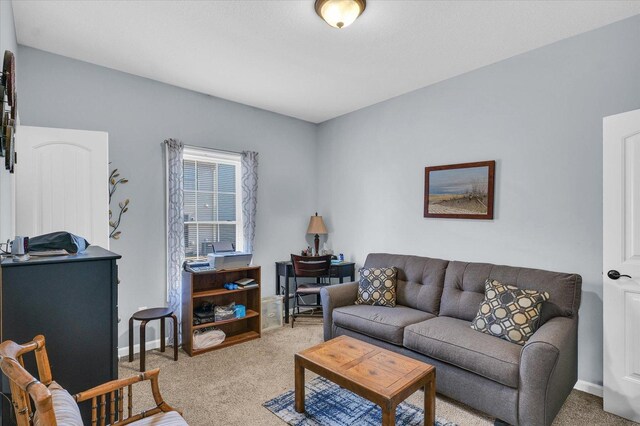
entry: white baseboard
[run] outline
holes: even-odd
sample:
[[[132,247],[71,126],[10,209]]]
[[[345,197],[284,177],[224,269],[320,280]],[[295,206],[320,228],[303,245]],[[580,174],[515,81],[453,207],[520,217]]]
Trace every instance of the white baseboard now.
[[[581,380],[578,380],[574,388],[574,389],[582,391],[599,397],[603,397],[603,386],[599,385],[589,382]]]
[[[152,341],[147,341],[145,345],[145,351],[156,349],[160,348],[160,338]],[[118,358],[128,357],[129,351],[129,346],[125,346],[127,347],[122,347],[118,348]],[[134,354],[138,354],[140,351],[140,345],[135,343],[134,348]],[[168,339],[166,339],[167,343],[168,345]]]

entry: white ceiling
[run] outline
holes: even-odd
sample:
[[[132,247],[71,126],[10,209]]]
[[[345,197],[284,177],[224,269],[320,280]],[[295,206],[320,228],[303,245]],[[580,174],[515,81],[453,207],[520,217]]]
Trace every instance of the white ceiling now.
[[[640,13],[640,1],[432,1],[368,0],[365,12],[352,26],[342,30],[331,28],[314,13],[313,0],[199,1],[48,1],[12,0],[18,43],[36,48],[317,123],[554,42]]]

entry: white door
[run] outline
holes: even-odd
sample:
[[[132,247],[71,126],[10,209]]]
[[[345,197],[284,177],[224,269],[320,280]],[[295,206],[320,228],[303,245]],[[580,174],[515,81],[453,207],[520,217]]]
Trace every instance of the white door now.
[[[603,148],[603,266],[604,362],[603,381],[605,410],[631,420],[640,421],[640,109],[604,118],[603,126],[604,131]]]
[[[16,166],[16,234],[30,237],[56,231],[67,231],[85,238],[88,242],[105,248],[109,248],[108,201],[108,134],[103,132],[21,126],[16,133],[16,149],[18,153],[18,162]]]

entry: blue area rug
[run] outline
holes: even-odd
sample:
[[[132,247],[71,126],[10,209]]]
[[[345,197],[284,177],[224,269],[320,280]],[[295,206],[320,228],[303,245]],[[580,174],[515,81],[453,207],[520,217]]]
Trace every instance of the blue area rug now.
[[[305,413],[297,413],[294,408],[295,392],[291,390],[264,403],[263,406],[268,409],[278,417],[288,424],[294,426],[340,426],[363,425],[380,426],[382,414],[380,407],[373,403],[345,389],[322,377],[317,377],[306,384],[305,391]],[[396,409],[396,425],[415,426],[422,425],[424,415],[422,409],[404,401]],[[436,418],[435,426],[457,426],[457,425],[440,418]]]

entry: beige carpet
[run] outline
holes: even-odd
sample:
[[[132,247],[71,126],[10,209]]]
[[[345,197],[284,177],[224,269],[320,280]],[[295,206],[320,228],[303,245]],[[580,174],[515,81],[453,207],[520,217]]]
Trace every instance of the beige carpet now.
[[[289,327],[263,333],[263,338],[191,358],[181,350],[177,363],[172,360],[172,350],[162,353],[156,350],[147,353],[146,369],[160,367],[160,388],[166,402],[182,411],[187,422],[193,426],[230,425],[284,425],[284,423],[263,407],[262,403],[294,387],[293,356],[295,352],[309,347],[322,341],[322,329],[320,325],[297,324],[293,330]],[[602,399],[578,391],[573,391],[553,425],[629,425],[634,424],[602,411]],[[462,425],[493,425],[493,419],[453,401],[438,396],[436,408],[436,415]],[[138,386],[135,390],[134,409],[139,411],[153,407],[150,388]],[[137,358],[133,363],[120,361],[119,377],[127,377],[137,373],[139,363]],[[421,407],[422,394],[418,392],[409,398],[411,402]],[[307,380],[313,377],[313,373],[307,373]]]

